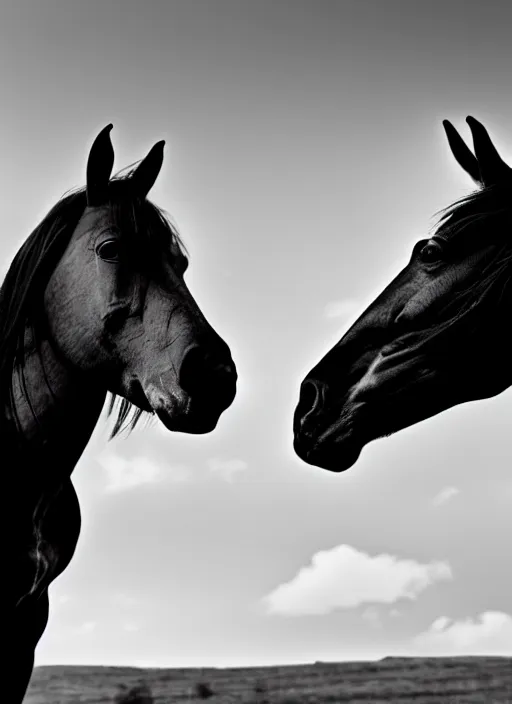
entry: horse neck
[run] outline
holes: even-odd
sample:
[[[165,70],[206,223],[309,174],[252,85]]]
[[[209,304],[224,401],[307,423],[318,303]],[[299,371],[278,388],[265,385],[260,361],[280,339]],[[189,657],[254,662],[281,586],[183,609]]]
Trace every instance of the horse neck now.
[[[86,446],[94,429],[105,400],[106,392],[92,384],[90,380],[64,364],[59,358],[49,340],[43,337],[36,346],[32,329],[27,327],[25,331],[24,358],[23,368],[15,367],[12,378],[13,388],[12,400],[7,415],[11,427],[16,429],[17,446],[30,450],[31,457],[40,450],[45,458],[54,461],[54,468],[69,475]]]

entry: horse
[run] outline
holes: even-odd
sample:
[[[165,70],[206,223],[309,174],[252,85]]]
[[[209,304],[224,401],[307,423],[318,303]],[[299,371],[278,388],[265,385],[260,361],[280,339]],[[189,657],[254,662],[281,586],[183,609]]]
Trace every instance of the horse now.
[[[408,264],[375,299],[343,336],[303,379],[293,419],[293,449],[304,462],[334,472],[346,471],[356,463],[364,447],[372,441],[400,431],[462,403],[496,396],[512,385],[512,344],[505,322],[512,311],[512,170],[500,156],[485,127],[470,115],[466,120],[472,134],[473,150],[469,148],[452,124],[446,119],[443,124],[450,149],[457,162],[479,188],[440,211],[431,236],[416,243]]]
[[[4,503],[2,508],[3,572],[0,602],[7,654],[4,658],[3,689],[10,704],[22,702],[33,670],[35,648],[48,623],[48,586],[71,562],[79,536],[81,520],[78,500],[70,477],[90,437],[108,397],[108,415],[116,411],[111,438],[124,430],[130,432],[143,414],[156,416],[167,430],[200,435],[212,431],[236,395],[237,371],[228,346],[207,321],[184,282],[184,275],[190,259],[171,217],[146,198],[162,167],[165,141],[157,142],[140,162],[111,177],[114,161],[110,124],[98,133],[88,153],[85,187],[64,194],[24,242],[11,263],[0,291],[0,437],[2,441],[2,484]]]

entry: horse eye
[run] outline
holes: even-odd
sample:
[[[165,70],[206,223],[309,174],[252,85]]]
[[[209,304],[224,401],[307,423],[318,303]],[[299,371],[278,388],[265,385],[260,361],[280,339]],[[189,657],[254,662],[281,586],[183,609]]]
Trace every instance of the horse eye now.
[[[435,263],[441,261],[443,258],[443,249],[441,245],[437,242],[430,242],[421,249],[419,253],[419,257],[423,263]]]
[[[111,239],[103,242],[99,244],[96,248],[96,253],[99,257],[105,261],[114,262],[119,260],[119,243],[117,239]]]

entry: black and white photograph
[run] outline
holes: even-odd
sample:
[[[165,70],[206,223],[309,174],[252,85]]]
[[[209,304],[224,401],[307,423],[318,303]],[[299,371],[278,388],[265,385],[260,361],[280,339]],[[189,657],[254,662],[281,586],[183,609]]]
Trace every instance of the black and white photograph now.
[[[512,3],[501,0],[0,0],[0,263],[1,619],[4,635],[1,704],[343,704],[512,704],[512,238]]]

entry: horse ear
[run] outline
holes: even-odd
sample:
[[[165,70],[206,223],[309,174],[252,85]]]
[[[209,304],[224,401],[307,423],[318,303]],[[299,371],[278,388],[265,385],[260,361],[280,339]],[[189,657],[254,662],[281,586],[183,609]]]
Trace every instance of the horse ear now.
[[[109,124],[100,131],[93,143],[89,155],[87,165],[87,183],[86,190],[88,206],[99,206],[106,202],[108,198],[108,185],[114,162],[114,152],[110,138],[110,132],[113,126]]]
[[[465,143],[453,125],[448,120],[444,120],[443,124],[452,153],[458,163],[470,176],[477,185],[482,186],[483,182],[481,178],[478,160]]]
[[[467,116],[466,121],[470,128],[472,133],[475,153],[478,163],[481,177],[481,181],[484,186],[488,186],[512,180],[512,169],[501,159],[484,126],[473,117]]]
[[[153,186],[160,171],[163,161],[163,153],[165,141],[161,140],[155,144],[133,173],[130,180],[131,180],[132,187],[139,197],[145,198]]]

